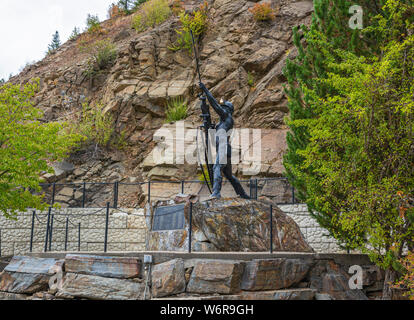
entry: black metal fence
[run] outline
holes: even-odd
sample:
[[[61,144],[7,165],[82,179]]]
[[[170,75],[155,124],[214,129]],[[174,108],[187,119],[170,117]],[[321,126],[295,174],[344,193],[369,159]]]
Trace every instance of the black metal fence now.
[[[66,217],[65,221],[59,221],[55,214],[52,213],[52,208],[50,207],[47,214],[45,230],[44,252],[48,252],[52,251],[52,247],[54,227],[54,223],[57,222],[61,223],[65,225],[65,231],[64,252],[68,252],[69,231],[70,227],[77,229],[77,241],[78,247],[77,249],[80,253],[81,249],[81,223],[73,223],[70,217]],[[106,209],[105,230],[105,235],[103,240],[104,246],[104,252],[107,252],[108,246],[108,240],[110,212],[110,203],[107,203],[107,207],[92,213],[87,215],[94,215]],[[30,247],[30,252],[33,252],[34,237],[35,231],[35,219],[41,224],[43,224],[36,212],[37,211],[33,211],[32,216],[31,226]],[[1,240],[0,245],[1,247]],[[0,255],[1,257],[1,250]]]
[[[54,225],[55,221],[65,224],[65,233],[64,252],[68,252],[69,228],[71,226],[77,229],[77,234],[78,252],[81,252],[81,223],[74,224],[68,216],[64,222],[58,220],[56,216],[52,212],[52,208],[49,208],[46,221],[46,226],[44,246],[44,252],[51,252],[53,239]],[[95,214],[106,209],[105,222],[105,232],[103,241],[105,254],[108,250],[108,235],[109,231],[110,209],[110,203],[107,203],[106,207],[92,214]],[[193,236],[192,232],[193,228],[193,204],[190,202],[190,209],[188,229],[188,252],[192,254],[192,241]],[[42,223],[35,211],[33,211],[31,225],[30,248],[30,252],[33,253],[33,248],[35,229],[35,220]],[[269,241],[270,253],[273,253],[273,205],[269,205],[270,234]],[[1,256],[1,229],[0,231],[0,258]]]
[[[55,183],[53,184],[42,184],[43,189],[51,189],[50,207],[45,221],[41,221],[38,215],[33,210],[31,225],[30,248],[30,252],[33,252],[33,243],[35,231],[35,220],[37,219],[40,224],[46,224],[45,229],[44,252],[48,252],[52,251],[53,235],[55,222],[65,225],[64,252],[68,251],[69,232],[70,228],[77,229],[77,237],[78,251],[81,252],[81,233],[82,227],[81,223],[74,223],[70,216],[66,217],[65,221],[60,221],[57,216],[52,211],[52,207],[56,202],[56,198],[57,190],[62,187],[68,187],[79,188],[79,184],[73,183]],[[177,185],[177,192],[185,193],[186,185],[195,183],[207,185],[205,182],[197,181],[151,181],[142,183],[122,183],[118,182],[112,183],[82,183],[81,186],[81,204],[78,208],[86,208],[88,193],[92,188],[87,186],[111,187],[113,192],[111,196],[111,201],[106,202],[106,207],[99,207],[99,210],[87,215],[92,215],[106,210],[105,221],[105,232],[103,241],[105,253],[108,249],[108,240],[110,213],[110,209],[119,209],[120,186],[147,186],[147,201],[151,203],[151,188],[158,184],[173,184]],[[258,179],[242,180],[241,182],[247,184],[252,199],[258,199],[259,195],[259,190],[265,184],[271,181],[279,181],[285,183],[284,192],[284,201],[277,203],[281,205],[296,203],[295,189],[288,184],[287,178],[256,178]],[[189,220],[188,241],[189,243],[188,252],[192,253],[192,243],[193,207],[191,203]],[[270,214],[270,252],[273,252],[273,206],[269,206]],[[0,257],[1,255],[1,229],[0,231]],[[77,188],[74,192],[79,191]]]
[[[135,194],[142,193],[143,188],[147,189],[147,201],[151,203],[152,197],[152,188],[158,185],[177,185],[177,193],[185,193],[187,184],[194,184],[207,185],[202,181],[195,180],[193,181],[155,181],[131,183],[124,183],[120,182],[108,183],[85,182],[81,183],[64,183],[40,184],[48,202],[52,207],[56,203],[62,203],[56,198],[59,193],[59,189],[73,190],[71,203],[67,206],[74,208],[87,208],[85,207],[102,208],[109,202],[111,207],[116,209],[121,206],[128,207],[136,207],[136,205],[123,205],[120,200],[120,196],[128,192],[122,189],[136,187]],[[290,186],[287,178],[256,178],[258,179],[242,180],[241,183],[247,185],[251,199],[258,199],[259,195],[259,190],[266,183],[273,181],[279,181],[283,186],[280,192],[284,194],[274,194],[281,200],[276,202],[279,204],[295,204],[296,200],[295,189]],[[102,196],[102,200],[97,203],[92,197],[98,195]]]

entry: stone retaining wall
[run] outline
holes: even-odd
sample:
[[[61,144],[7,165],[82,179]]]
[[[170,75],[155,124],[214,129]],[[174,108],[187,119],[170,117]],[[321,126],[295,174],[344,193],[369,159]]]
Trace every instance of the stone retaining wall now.
[[[346,253],[339,248],[335,239],[328,236],[329,234],[327,230],[320,227],[316,220],[310,215],[308,209],[307,205],[303,204],[298,204],[296,205],[280,205],[279,208],[284,212],[294,219],[299,226],[304,236],[308,243],[316,252],[331,253]]]
[[[69,225],[68,244],[68,251],[78,251],[78,223],[81,223],[81,252],[96,252],[103,251],[104,247],[105,223],[105,209],[97,213],[98,209],[84,209],[67,208],[59,210],[54,210],[55,217],[52,244],[52,251],[64,251],[65,227],[66,216],[73,222]],[[125,209],[117,210],[111,209],[110,216],[108,240],[108,251],[145,251],[145,239],[147,229],[143,210],[133,209]],[[280,209],[294,219],[299,226],[306,240],[316,252],[335,253],[343,253],[336,243],[335,239],[326,236],[328,232],[319,226],[315,219],[310,216],[306,205],[280,205]],[[26,212],[19,216],[18,221],[11,221],[0,215],[1,243],[1,251],[3,256],[29,253],[30,246],[30,238],[32,219],[32,212]],[[44,248],[47,217],[47,212],[37,214],[39,219],[35,220],[33,252],[43,252]]]
[[[100,251],[104,251],[105,228],[106,210],[92,209],[67,209],[53,210],[54,220],[52,239],[52,251],[64,251],[65,238],[66,218],[70,219],[67,251],[78,251],[78,224],[81,223],[81,251],[85,252]],[[146,224],[143,210],[129,209],[116,210],[111,209],[110,213],[108,239],[108,251],[141,251],[145,249]],[[0,215],[1,242],[1,250],[2,256],[24,254],[30,252],[30,243],[32,220],[32,212],[27,212],[20,215],[17,221],[7,219]],[[37,213],[38,219],[35,219],[33,243],[33,252],[43,252],[45,243],[47,219],[47,212]]]
[[[367,256],[359,255],[317,254],[257,254],[241,253],[237,254],[221,253],[210,254],[201,253],[197,254],[177,253],[172,256],[168,253],[143,252],[127,254],[86,255],[57,253],[38,254],[14,257],[0,275],[0,300],[67,300],[78,299],[101,300],[141,300],[145,299],[162,300],[363,300],[380,298],[385,274],[370,262]],[[361,267],[361,279],[362,290],[351,288],[349,268],[352,264]],[[144,268],[143,258],[144,254],[153,256],[153,264],[151,268]]]

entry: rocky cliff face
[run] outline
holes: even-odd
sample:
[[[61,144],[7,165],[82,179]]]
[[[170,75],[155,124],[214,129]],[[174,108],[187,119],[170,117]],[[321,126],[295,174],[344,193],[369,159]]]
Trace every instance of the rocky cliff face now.
[[[107,180],[113,176],[110,165],[123,169],[116,172],[116,180],[123,180],[126,176],[144,180],[148,177],[142,164],[155,145],[152,134],[165,124],[165,103],[169,98],[183,96],[189,102],[190,112],[187,122],[195,127],[200,123],[197,93],[197,78],[194,60],[185,50],[176,52],[169,49],[176,38],[175,30],[179,25],[178,17],[173,16],[160,26],[138,33],[131,28],[131,16],[106,21],[102,24],[104,35],[90,41],[109,38],[115,43],[119,53],[116,62],[111,69],[92,80],[83,74],[88,62],[88,54],[81,53],[77,41],[68,41],[54,54],[35,64],[24,69],[22,73],[11,80],[15,83],[23,83],[37,77],[41,79],[41,89],[35,99],[36,104],[44,109],[46,121],[69,119],[73,113],[80,110],[82,102],[87,99],[93,103],[102,102],[106,110],[115,116],[117,130],[124,132],[128,146],[121,152],[110,151],[95,159],[93,165],[89,156],[75,155],[77,167],[86,172],[96,172],[87,176],[88,180]],[[257,23],[248,10],[258,1],[236,0],[209,0],[209,27],[200,44],[202,79],[218,99],[222,97],[233,102],[235,106],[236,126],[265,129],[269,140],[266,144],[267,155],[263,156],[270,162],[260,174],[264,175],[279,176],[283,174],[281,161],[285,145],[286,127],[282,120],[288,114],[287,101],[283,91],[284,78],[282,72],[286,59],[296,54],[292,42],[292,27],[309,22],[313,6],[312,1],[274,0],[270,1],[273,7],[281,9],[273,22]],[[174,177],[187,178],[196,176],[196,166],[187,169],[180,168],[174,173]],[[85,180],[85,174],[69,175],[63,180],[67,182]],[[202,1],[184,1],[186,11],[190,11],[200,5]],[[254,75],[254,87],[249,86],[248,73]]]

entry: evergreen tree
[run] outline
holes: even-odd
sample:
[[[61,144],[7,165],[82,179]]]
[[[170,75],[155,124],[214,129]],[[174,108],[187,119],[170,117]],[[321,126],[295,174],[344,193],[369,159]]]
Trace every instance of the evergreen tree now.
[[[372,6],[364,5],[365,29],[360,31],[347,28],[348,20],[338,13],[346,13],[344,1],[315,1],[315,15],[310,29],[302,28],[302,40],[299,31],[295,29],[295,43],[298,49],[298,57],[287,64],[285,71],[289,84],[286,90],[289,97],[290,118],[288,122],[291,132],[288,137],[289,150],[284,162],[290,178],[300,192],[301,200],[307,203],[314,217],[346,248],[359,250],[370,255],[371,260],[386,271],[386,280],[384,286],[384,298],[391,297],[389,283],[394,281],[399,270],[398,259],[402,257],[405,248],[412,250],[414,246],[414,209],[411,203],[414,192],[414,139],[412,125],[414,113],[413,91],[414,59],[414,13],[413,0],[387,0]]]
[[[86,22],[86,31],[92,34],[95,34],[100,32],[101,30],[101,26],[99,18],[97,15],[88,14]]]
[[[69,38],[69,40],[75,40],[80,34],[80,29],[78,27],[74,27],[74,28]]]
[[[132,10],[134,7],[134,1],[132,0],[122,0],[118,1],[118,4],[117,4],[120,9],[121,10],[126,14],[131,14],[133,10]]]
[[[4,84],[5,83],[5,79],[3,78],[1,78],[0,81],[0,86]]]
[[[299,55],[293,60],[289,60],[284,71],[288,84],[285,88],[289,101],[290,118],[288,120],[290,131],[287,136],[288,151],[284,159],[284,164],[288,178],[297,191],[299,200],[306,201],[307,190],[306,177],[313,174],[313,167],[309,166],[306,170],[301,168],[304,162],[304,157],[300,155],[300,151],[305,149],[309,142],[310,135],[306,127],[295,121],[309,119],[317,117],[316,108],[327,95],[334,93],[336,89],[321,80],[326,78],[330,72],[335,72],[330,66],[333,61],[339,61],[341,57],[330,54],[332,49],[341,49],[350,51],[359,56],[369,54],[378,51],[377,39],[371,34],[365,33],[358,29],[350,29],[349,24],[351,16],[349,12],[350,7],[354,5],[354,1],[342,0],[314,0],[314,6],[315,10],[310,28],[304,26],[294,28],[294,42]],[[375,15],[379,13],[383,0],[380,4],[370,0],[358,1],[363,9],[364,25],[369,25]],[[310,210],[321,225],[329,230],[332,227],[330,213],[326,213],[317,203],[310,202],[308,205]],[[327,42],[321,41],[322,36]]]
[[[53,36],[51,44],[48,47],[48,52],[49,54],[52,53],[58,49],[61,45],[60,36],[58,31],[56,31],[56,32]]]

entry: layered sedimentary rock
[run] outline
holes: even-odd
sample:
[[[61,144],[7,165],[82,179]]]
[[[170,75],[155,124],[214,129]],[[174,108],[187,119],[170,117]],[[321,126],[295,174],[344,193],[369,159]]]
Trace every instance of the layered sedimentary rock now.
[[[366,300],[368,295],[370,299],[380,298],[384,281],[384,274],[370,262],[367,256],[357,255],[328,255],[287,253],[272,255],[267,259],[252,259],[252,254],[213,254],[215,258],[202,254],[198,259],[190,255],[180,254],[181,258],[176,258],[171,254],[160,253],[153,257],[154,264],[138,277],[131,279],[119,279],[119,270],[125,270],[122,264],[142,264],[141,258],[109,257],[94,257],[79,255],[67,255],[66,260],[42,259],[27,257],[15,257],[0,277],[0,300],[71,300],[75,299],[100,300],[140,300],[144,299],[187,300]],[[361,265],[364,274],[362,286],[364,290],[351,290],[349,284],[351,274],[347,273],[351,265]],[[82,273],[91,273],[91,266],[95,266],[93,272],[102,276]],[[109,262],[98,268],[104,258]],[[123,277],[131,275],[129,271],[123,272]],[[109,273],[110,266],[115,268]]]
[[[49,281],[51,277],[63,264],[63,262],[55,259],[43,259],[19,256],[17,256],[12,259],[10,263],[0,275],[0,291],[16,294],[31,294],[48,288]]]
[[[181,259],[176,259],[168,262],[156,265],[152,271],[152,293],[153,297],[158,298],[179,294],[185,292],[186,288],[186,281],[185,276],[184,261]]]
[[[140,276],[141,268],[141,263],[138,259],[123,257],[105,257],[86,255],[67,255],[65,259],[65,271],[69,273],[77,273],[87,275],[115,278],[124,279],[137,278]]]
[[[73,182],[82,180],[111,181],[123,180],[131,177],[148,179],[152,176],[173,180],[177,177],[188,178],[197,176],[197,166],[177,166],[170,168],[155,166],[142,168],[146,158],[155,146],[153,134],[165,124],[165,105],[169,99],[182,96],[188,103],[190,116],[187,120],[195,129],[199,124],[199,113],[197,91],[197,75],[193,57],[187,50],[174,51],[169,49],[177,39],[176,29],[180,28],[179,18],[173,15],[165,22],[140,34],[131,28],[132,15],[113,18],[102,23],[102,34],[92,36],[84,35],[77,39],[68,41],[52,54],[47,56],[43,60],[28,66],[18,75],[10,80],[15,83],[24,83],[34,78],[40,78],[40,89],[34,100],[35,105],[45,111],[45,121],[67,120],[74,121],[73,116],[81,111],[82,103],[103,104],[105,112],[112,114],[115,120],[115,127],[118,132],[123,132],[127,147],[121,152],[111,150],[106,154],[96,155],[93,150],[83,150],[77,154],[75,168],[70,168],[62,175],[60,170],[56,170],[56,175],[47,177],[49,182]],[[275,0],[268,1],[277,12],[275,20],[262,23],[256,21],[249,10],[258,1],[238,0],[208,0],[208,29],[199,42],[200,62],[202,79],[218,99],[222,97],[233,102],[236,110],[235,114],[236,126],[265,129],[266,149],[270,147],[261,174],[268,176],[283,175],[282,157],[286,148],[285,137],[287,129],[283,119],[288,114],[287,101],[283,88],[286,81],[282,71],[287,59],[297,55],[292,39],[292,28],[301,24],[309,24],[313,8],[313,1]],[[79,48],[107,38],[113,42],[118,52],[116,62],[92,79],[85,74],[90,57]],[[94,196],[107,189],[103,186],[101,190],[90,190],[86,203],[105,203],[105,199]],[[64,205],[79,201],[79,197],[63,191],[58,200]],[[183,4],[185,11],[190,12],[200,6],[205,0],[184,0]],[[113,164],[122,165],[124,170],[114,170]]]
[[[141,283],[133,281],[110,278],[77,274],[73,273],[67,273],[64,279],[63,285],[56,295],[57,297],[66,298],[81,298],[93,300],[141,300],[145,286]]]

